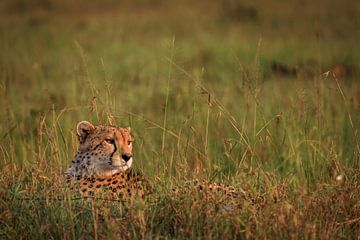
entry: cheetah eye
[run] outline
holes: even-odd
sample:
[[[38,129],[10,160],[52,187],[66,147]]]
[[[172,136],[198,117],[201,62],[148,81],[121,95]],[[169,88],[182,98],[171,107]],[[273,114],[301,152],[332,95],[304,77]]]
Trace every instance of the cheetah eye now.
[[[110,144],[114,144],[114,140],[112,139],[105,139],[106,142]]]
[[[131,140],[128,141],[128,146],[130,146],[131,145],[133,141]]]

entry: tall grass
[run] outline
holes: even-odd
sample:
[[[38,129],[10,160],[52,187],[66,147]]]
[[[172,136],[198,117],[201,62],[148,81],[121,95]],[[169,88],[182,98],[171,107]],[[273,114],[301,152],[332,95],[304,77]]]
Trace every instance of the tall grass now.
[[[5,239],[22,238],[121,238],[128,239],[151,238],[241,238],[356,238],[360,236],[359,179],[360,150],[359,145],[359,52],[356,46],[359,36],[342,30],[330,16],[336,8],[343,17],[343,28],[353,30],[353,20],[343,13],[357,9],[341,6],[335,8],[324,3],[322,12],[304,4],[303,13],[315,17],[328,28],[314,30],[315,25],[286,14],[293,5],[271,3],[276,15],[266,12],[270,4],[199,2],[192,8],[185,4],[159,2],[151,6],[144,2],[138,6],[110,1],[89,6],[84,12],[67,2],[38,1],[33,5],[16,1],[1,5],[11,13],[1,15],[0,48],[0,160],[0,236]],[[63,174],[75,154],[78,145],[74,127],[80,120],[131,127],[135,137],[134,168],[143,173],[154,187],[154,193],[146,200],[139,199],[132,204],[115,201],[94,200],[90,203],[72,196],[64,186]],[[186,182],[195,178],[234,186],[242,196],[230,200],[222,192],[213,194],[186,187]],[[284,76],[273,73],[270,67],[272,61],[279,61],[299,69],[297,76]],[[352,69],[350,75],[336,75],[331,70],[334,65],[345,65]],[[290,23],[295,24],[303,35],[301,39],[296,36]],[[183,189],[177,195],[171,192],[172,187]],[[210,10],[203,15],[203,4]]]

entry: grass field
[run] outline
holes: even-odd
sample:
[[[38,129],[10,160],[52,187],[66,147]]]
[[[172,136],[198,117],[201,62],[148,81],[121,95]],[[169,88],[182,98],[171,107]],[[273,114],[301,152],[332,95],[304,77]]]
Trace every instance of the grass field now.
[[[17,0],[0,2],[0,239],[286,239],[358,239],[360,235],[360,10],[359,1],[231,1],[137,1],[94,1]],[[93,201],[90,205],[72,198],[63,187],[63,174],[71,162],[78,146],[75,127],[79,120],[87,120],[97,124],[111,124],[131,127],[135,138],[133,167],[144,174],[155,189],[148,202],[140,199],[131,205],[125,203]],[[232,185],[244,194],[239,205],[224,204],[222,193],[213,195],[186,189],[174,197],[170,189],[194,178]]]

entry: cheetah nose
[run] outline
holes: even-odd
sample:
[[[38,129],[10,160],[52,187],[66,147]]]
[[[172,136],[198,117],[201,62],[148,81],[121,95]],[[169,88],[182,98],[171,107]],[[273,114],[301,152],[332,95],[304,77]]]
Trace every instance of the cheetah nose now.
[[[126,163],[129,159],[130,161],[130,158],[133,156],[130,154],[122,154],[122,158]]]

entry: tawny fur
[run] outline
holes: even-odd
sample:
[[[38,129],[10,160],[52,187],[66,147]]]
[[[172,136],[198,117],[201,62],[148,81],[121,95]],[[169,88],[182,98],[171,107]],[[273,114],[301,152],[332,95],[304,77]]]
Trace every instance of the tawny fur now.
[[[113,197],[128,198],[143,197],[149,194],[151,187],[144,177],[131,169],[132,161],[132,138],[130,128],[120,128],[115,126],[101,125],[93,125],[86,121],[78,122],[77,129],[77,134],[79,138],[79,146],[78,151],[71,165],[67,171],[67,181],[71,188],[78,191],[85,196],[105,195]],[[236,198],[240,195],[235,188],[224,184],[219,184],[211,182],[194,180],[196,181],[188,181],[181,185],[173,189],[173,193],[179,194],[190,189],[197,191],[209,193],[220,192],[232,198]]]
[[[133,139],[130,132],[130,128],[119,128],[114,126],[100,125],[95,126],[88,122],[83,121],[78,123],[77,128],[77,133],[80,144],[75,158],[67,171],[67,180],[72,190],[78,190],[83,196],[91,196],[105,194],[123,198],[139,196],[142,197],[149,192],[149,186],[147,182],[140,174],[135,172],[131,169],[132,161],[132,143]]]

